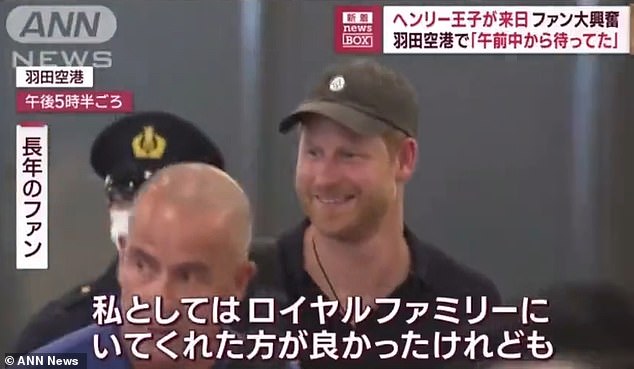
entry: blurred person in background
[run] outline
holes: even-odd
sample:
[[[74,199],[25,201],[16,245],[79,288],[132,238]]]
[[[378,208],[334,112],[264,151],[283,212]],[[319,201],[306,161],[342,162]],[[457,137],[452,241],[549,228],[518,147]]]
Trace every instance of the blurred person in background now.
[[[139,187],[159,169],[170,164],[188,161],[205,163],[224,169],[224,157],[214,142],[192,123],[176,115],[164,112],[141,112],[126,116],[116,121],[103,130],[95,140],[91,148],[90,161],[93,170],[105,182],[105,191],[110,220],[110,236],[119,253],[124,245],[127,232],[129,211],[134,197]],[[102,295],[118,295],[120,291],[117,281],[117,263],[115,259],[101,276],[90,282],[79,285],[58,298],[50,302],[32,317],[19,337],[12,352],[20,353],[29,352],[79,328],[92,324],[93,296]]]

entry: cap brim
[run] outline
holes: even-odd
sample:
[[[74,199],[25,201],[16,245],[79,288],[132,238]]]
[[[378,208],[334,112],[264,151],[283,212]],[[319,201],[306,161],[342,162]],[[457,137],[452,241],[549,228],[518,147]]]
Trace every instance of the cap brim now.
[[[312,113],[324,116],[348,128],[357,133],[364,135],[375,135],[383,133],[390,128],[386,123],[351,107],[339,103],[327,101],[309,101],[301,104],[292,114],[283,119],[279,126],[280,133],[287,133],[299,123],[301,122],[303,115]]]

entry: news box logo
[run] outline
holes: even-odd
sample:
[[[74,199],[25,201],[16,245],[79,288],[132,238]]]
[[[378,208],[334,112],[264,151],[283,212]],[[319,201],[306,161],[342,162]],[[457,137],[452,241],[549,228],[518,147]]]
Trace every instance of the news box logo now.
[[[361,54],[377,54],[382,52],[382,23],[383,19],[381,6],[339,6],[335,8],[335,24],[334,37],[335,51],[338,53]]]

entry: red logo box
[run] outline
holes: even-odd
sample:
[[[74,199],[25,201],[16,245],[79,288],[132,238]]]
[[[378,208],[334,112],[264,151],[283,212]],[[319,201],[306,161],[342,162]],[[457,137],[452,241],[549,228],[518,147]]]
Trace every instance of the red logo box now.
[[[334,44],[336,53],[351,54],[377,54],[382,53],[382,49],[383,15],[381,6],[335,6],[334,23]]]

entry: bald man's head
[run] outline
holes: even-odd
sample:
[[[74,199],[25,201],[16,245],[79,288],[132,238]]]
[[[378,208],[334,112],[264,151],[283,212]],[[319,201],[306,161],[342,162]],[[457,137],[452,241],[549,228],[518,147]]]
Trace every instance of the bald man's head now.
[[[251,237],[251,213],[247,197],[236,181],[222,171],[207,164],[175,164],[160,170],[141,187],[133,206],[127,245],[122,248],[119,260],[119,280],[121,287],[121,303],[126,310],[132,306],[132,297],[137,295],[145,302],[152,302],[157,296],[161,296],[164,311],[187,308],[180,302],[182,298],[235,297],[240,300],[244,298],[248,283],[255,272],[255,265],[248,260],[248,247]],[[211,324],[200,326],[193,325],[188,319],[182,319],[167,327],[154,327],[161,332],[166,329],[175,331],[185,337],[191,330],[214,338],[219,328]],[[124,323],[123,333],[138,333],[138,327]],[[147,365],[152,368],[170,367],[175,364],[168,359],[164,367],[154,362]],[[141,351],[154,350],[156,343],[149,342]],[[183,310],[181,316],[187,316],[187,311]],[[184,350],[185,346],[174,349]]]
[[[246,194],[238,183],[226,173],[213,166],[200,163],[184,163],[166,167],[159,171],[146,182],[139,192],[134,205],[132,215],[132,222],[155,216],[161,212],[166,216],[179,214],[186,220],[197,218],[206,218],[212,221],[222,222],[230,225],[237,248],[237,255],[247,257],[252,234],[252,220],[250,204]],[[234,250],[225,250],[229,252]]]

